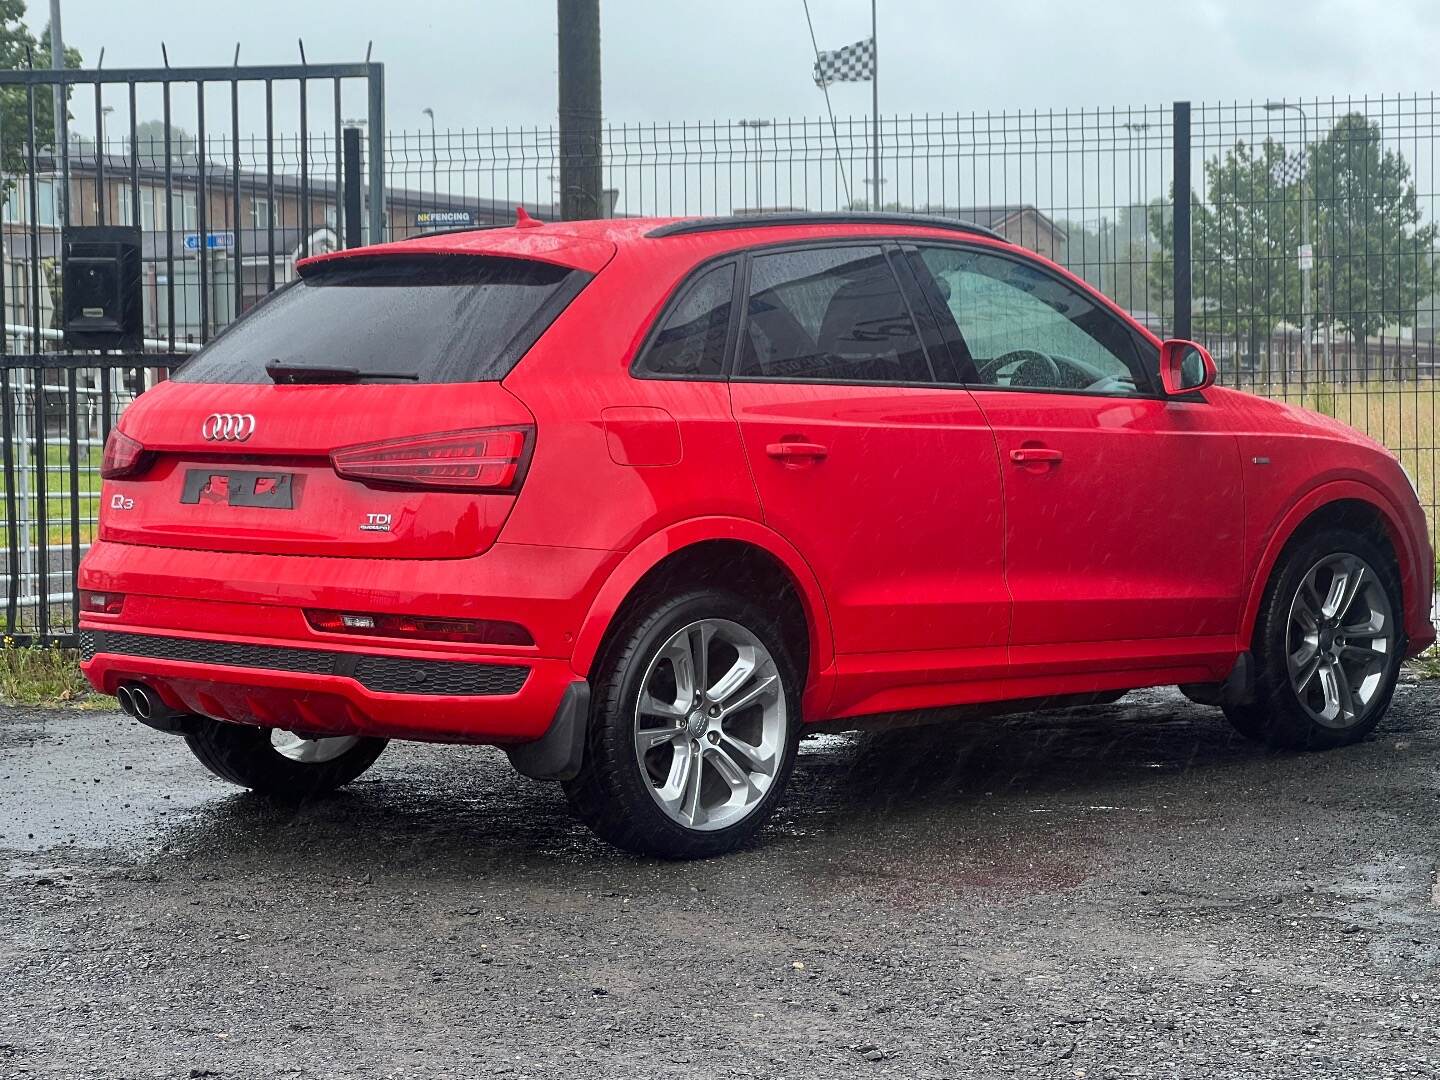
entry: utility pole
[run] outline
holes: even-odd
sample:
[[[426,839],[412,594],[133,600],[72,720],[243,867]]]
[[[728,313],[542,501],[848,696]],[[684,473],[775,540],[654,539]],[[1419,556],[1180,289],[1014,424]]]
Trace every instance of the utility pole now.
[[[884,182],[881,170],[881,125],[879,111],[878,70],[878,31],[877,0],[872,0],[872,114],[873,134],[872,139],[873,161],[873,208],[877,211],[883,210],[882,186]]]
[[[61,180],[55,188],[57,220],[63,225],[68,224],[68,150],[65,118],[66,96],[64,87],[58,80],[52,88],[53,104],[53,139],[54,149],[60,166]],[[50,0],[50,34],[51,64],[53,70],[62,71],[65,67],[60,0]]]
[[[599,0],[557,0],[559,91],[558,95],[561,219],[568,220],[603,217],[602,123]]]
[[[1306,160],[1309,151],[1307,113],[1302,106],[1281,101],[1265,102],[1264,109],[1269,112],[1292,110],[1300,115],[1302,148],[1300,154],[1299,194],[1301,233],[1301,242],[1298,259],[1302,280],[1302,339],[1304,352],[1302,371],[1309,369],[1313,352],[1311,307],[1312,303],[1311,274],[1314,258],[1310,237],[1310,223],[1305,206]],[[1329,352],[1327,335],[1323,379],[1327,380],[1333,377]]]

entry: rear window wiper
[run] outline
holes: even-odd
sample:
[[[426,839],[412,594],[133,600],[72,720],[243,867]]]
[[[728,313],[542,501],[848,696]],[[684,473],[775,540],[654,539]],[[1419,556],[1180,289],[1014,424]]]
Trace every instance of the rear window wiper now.
[[[366,370],[351,366],[316,364],[296,364],[273,360],[265,364],[265,372],[275,384],[307,384],[350,383],[370,379],[385,380],[418,381],[420,376],[416,372],[398,371]]]

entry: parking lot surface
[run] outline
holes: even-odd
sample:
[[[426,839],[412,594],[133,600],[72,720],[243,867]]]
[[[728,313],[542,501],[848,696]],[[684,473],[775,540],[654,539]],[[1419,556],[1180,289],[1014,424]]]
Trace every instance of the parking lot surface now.
[[[152,733],[115,712],[22,709],[0,712],[0,1077],[817,1077],[841,1074],[918,1077],[1370,1077],[1440,1075],[1440,909],[1435,874],[1440,837],[1440,688],[1402,683],[1390,718],[1363,745],[1325,754],[1274,754],[1234,736],[1220,714],[1163,691],[1133,694],[1117,705],[805,742],[786,805],[755,846],[728,858],[689,864],[636,859],[606,847],[570,817],[559,788],[517,778],[497,750],[393,744],[372,771],[333,798],[283,809],[210,778],[178,739]]]

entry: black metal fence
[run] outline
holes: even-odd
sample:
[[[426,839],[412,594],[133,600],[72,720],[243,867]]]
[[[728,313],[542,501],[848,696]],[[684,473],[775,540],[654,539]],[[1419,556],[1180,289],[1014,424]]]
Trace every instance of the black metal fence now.
[[[1213,350],[1226,383],[1328,412],[1387,443],[1416,477],[1433,526],[1440,501],[1436,430],[1436,117],[1434,97],[1411,96],[885,117],[880,124],[880,176],[874,175],[870,118],[751,119],[687,123],[610,125],[604,139],[605,204],[613,216],[765,213],[793,209],[905,209],[974,220],[1070,268],[1161,335],[1194,336]],[[174,114],[168,90],[149,112],[121,82],[119,114],[131,131],[117,140],[97,81],[95,146],[70,143],[57,168],[125,194],[130,220],[143,226],[154,281],[147,296],[147,356],[118,357],[107,384],[96,357],[32,371],[54,337],[52,286],[24,198],[6,207],[5,326],[23,325],[26,356],[6,361],[6,523],[11,540],[7,628],[47,638],[70,631],[70,571],[93,532],[99,438],[127,399],[292,272],[294,258],[327,246],[512,220],[518,204],[540,219],[557,217],[561,168],[558,132],[549,127],[385,130],[378,65],[286,70],[283,78],[308,89],[283,96],[278,72],[261,76],[247,127],[244,95],[225,68],[204,73],[184,133],[161,128],[161,147],[139,116]],[[60,544],[51,579],[40,589],[15,554],[40,538]],[[13,173],[24,191],[55,169],[42,146]],[[356,131],[341,83],[364,80],[364,120]],[[207,188],[223,193],[205,218],[184,199]],[[47,468],[38,470],[36,432],[48,424]],[[15,260],[13,235],[19,238],[40,256]],[[63,210],[70,221],[93,221],[84,205]],[[9,112],[0,110],[0,148],[9,144]],[[346,160],[357,176],[364,157],[364,183],[346,183]],[[172,259],[190,239],[207,250]],[[16,491],[26,461],[33,465],[26,492]],[[33,397],[41,382],[54,403]],[[77,85],[94,73],[69,73]]]
[[[6,639],[19,643],[74,640],[75,569],[95,535],[100,495],[99,466],[104,439],[123,408],[255,301],[291,277],[296,259],[384,232],[384,187],[383,142],[383,72],[378,64],[94,71],[0,70],[0,439],[3,443],[3,595]],[[65,235],[72,226],[137,225],[141,231],[142,348],[122,353],[68,348],[62,326]],[[368,163],[361,176],[362,129]]]
[[[1440,494],[1436,464],[1437,276],[1436,108],[1433,95],[1342,98],[888,117],[880,125],[880,176],[874,176],[870,118],[749,119],[695,123],[613,125],[605,131],[604,175],[609,204],[617,216],[763,213],[794,209],[884,208],[921,211],[974,220],[1072,269],[1161,335],[1194,336],[1212,349],[1227,384],[1323,410],[1387,443],[1415,477],[1434,526]],[[558,201],[559,141],[551,127],[403,132],[389,134],[389,172],[393,185],[430,194],[432,203],[478,223],[508,220],[515,202],[545,216]],[[397,234],[423,227],[418,221],[391,221]]]

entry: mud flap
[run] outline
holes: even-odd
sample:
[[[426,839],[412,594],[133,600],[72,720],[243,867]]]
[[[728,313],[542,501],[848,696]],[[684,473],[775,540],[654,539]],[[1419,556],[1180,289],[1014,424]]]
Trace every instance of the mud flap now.
[[[1248,651],[1241,653],[1227,678],[1222,683],[1182,684],[1178,688],[1184,696],[1195,703],[1210,706],[1251,704],[1255,701],[1254,666],[1252,654]]]
[[[535,741],[504,748],[513,767],[522,775],[539,780],[570,780],[577,775],[582,765],[590,704],[590,686],[581,678],[567,687],[546,735]]]

